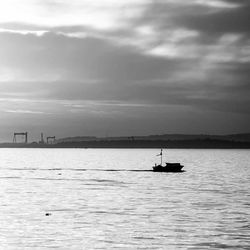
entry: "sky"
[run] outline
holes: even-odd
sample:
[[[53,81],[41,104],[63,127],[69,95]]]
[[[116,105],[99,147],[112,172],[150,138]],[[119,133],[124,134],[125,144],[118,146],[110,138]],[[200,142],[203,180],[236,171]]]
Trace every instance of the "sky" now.
[[[75,136],[118,136],[175,133],[198,134],[221,134],[250,132],[250,23],[248,19],[250,11],[250,0],[244,0],[103,0],[0,0],[0,141],[11,141],[14,132],[28,132],[30,140],[38,140],[41,132],[48,136],[64,137]]]

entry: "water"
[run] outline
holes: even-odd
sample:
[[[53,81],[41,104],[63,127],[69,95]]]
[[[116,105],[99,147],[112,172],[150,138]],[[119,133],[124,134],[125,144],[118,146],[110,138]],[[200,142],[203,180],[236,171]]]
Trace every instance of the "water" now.
[[[225,249],[250,249],[250,150],[167,150],[164,156],[171,162],[179,161],[184,164],[185,173],[157,173],[148,171],[157,159],[156,155],[160,151],[155,149],[0,149],[0,249],[72,249],[76,250],[83,249]]]

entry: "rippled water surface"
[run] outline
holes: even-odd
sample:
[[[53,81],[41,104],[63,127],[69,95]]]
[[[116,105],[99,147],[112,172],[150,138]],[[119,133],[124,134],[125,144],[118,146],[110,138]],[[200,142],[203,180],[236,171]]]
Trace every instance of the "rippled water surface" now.
[[[148,171],[157,159],[158,150],[154,149],[0,149],[0,249],[76,249],[233,249],[250,249],[250,150],[165,150],[165,158],[171,162],[180,162],[184,164],[186,172],[180,173],[157,173]]]

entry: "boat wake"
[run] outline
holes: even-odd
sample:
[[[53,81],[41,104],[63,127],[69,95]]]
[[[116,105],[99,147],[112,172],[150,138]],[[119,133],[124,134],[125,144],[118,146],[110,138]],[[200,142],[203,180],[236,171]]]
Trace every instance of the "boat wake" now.
[[[92,171],[109,172],[154,172],[153,169],[144,169],[146,170],[140,169],[99,169],[81,168],[42,168],[44,169],[38,168],[7,168],[4,170],[19,171]],[[178,172],[184,172],[186,171],[182,170]]]

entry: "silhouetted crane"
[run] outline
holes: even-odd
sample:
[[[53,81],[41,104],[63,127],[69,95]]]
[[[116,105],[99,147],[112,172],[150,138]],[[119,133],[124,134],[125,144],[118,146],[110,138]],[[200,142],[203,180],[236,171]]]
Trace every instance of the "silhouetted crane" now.
[[[55,136],[51,136],[47,137],[47,144],[51,143],[49,144],[51,144],[55,142]]]
[[[26,143],[27,145],[28,141],[28,132],[24,132],[18,133],[15,132],[13,138],[13,143],[17,143],[17,138],[16,137],[20,135],[20,136],[24,137],[24,143]]]

